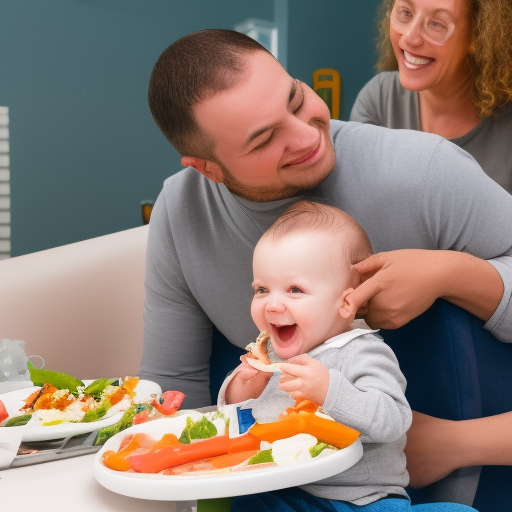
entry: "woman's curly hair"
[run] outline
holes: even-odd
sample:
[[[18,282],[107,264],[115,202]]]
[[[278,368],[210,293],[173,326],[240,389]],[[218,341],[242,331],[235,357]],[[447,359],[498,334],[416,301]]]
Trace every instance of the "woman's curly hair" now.
[[[485,117],[492,115],[498,108],[512,102],[512,0],[465,0],[470,2],[470,8],[471,44],[467,59],[473,83],[472,90],[473,102],[480,116]],[[395,0],[384,0],[379,9],[379,27],[378,46],[379,58],[375,68],[379,71],[387,71],[398,70],[398,64],[392,49],[389,31],[389,22],[391,13]]]

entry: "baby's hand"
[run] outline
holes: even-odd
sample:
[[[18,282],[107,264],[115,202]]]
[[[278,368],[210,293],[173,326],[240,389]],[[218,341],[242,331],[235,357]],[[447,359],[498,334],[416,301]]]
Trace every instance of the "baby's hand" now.
[[[259,371],[247,362],[247,357],[245,354],[240,357],[241,363],[233,372],[237,374],[236,376],[237,380],[242,384],[246,384],[245,383],[259,375],[262,377],[267,377],[264,372]]]
[[[280,379],[280,383],[279,387],[282,391],[286,392],[296,399],[301,398],[308,399],[321,406],[324,404],[329,385],[329,370],[321,363],[306,354],[303,354],[289,359],[284,363],[280,363],[282,373]]]
[[[225,400],[228,404],[241,402],[251,398],[257,398],[261,394],[272,374],[260,371],[251,366],[246,360],[246,355],[240,356],[241,363],[233,372],[233,376],[225,391]]]

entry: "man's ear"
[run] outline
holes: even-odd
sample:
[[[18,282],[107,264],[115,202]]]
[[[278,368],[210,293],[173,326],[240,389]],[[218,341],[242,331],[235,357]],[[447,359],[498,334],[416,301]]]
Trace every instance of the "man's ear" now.
[[[195,157],[183,156],[181,159],[181,165],[184,167],[192,167],[202,174],[207,178],[217,183],[222,183],[224,180],[224,176],[222,170],[219,165],[211,161]]]
[[[356,306],[351,297],[351,294],[354,290],[354,288],[347,288],[342,294],[342,300],[341,304],[339,308],[339,313],[342,318],[347,319],[355,318],[357,311]]]

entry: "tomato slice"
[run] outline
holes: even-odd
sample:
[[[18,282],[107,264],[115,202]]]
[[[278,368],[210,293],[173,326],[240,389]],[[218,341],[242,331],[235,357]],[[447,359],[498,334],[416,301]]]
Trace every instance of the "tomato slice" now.
[[[171,415],[178,411],[185,397],[184,393],[177,391],[167,391],[162,394],[163,402],[157,399],[153,400],[152,404],[155,409],[161,413],[165,415]]]
[[[1,400],[0,401],[0,422],[4,421],[9,415],[7,411],[5,406]]]

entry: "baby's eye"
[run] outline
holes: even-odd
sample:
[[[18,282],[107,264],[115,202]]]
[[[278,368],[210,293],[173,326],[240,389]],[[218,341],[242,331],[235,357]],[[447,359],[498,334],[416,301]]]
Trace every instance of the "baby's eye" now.
[[[258,288],[254,288],[253,293],[254,291],[254,295],[256,295],[266,293],[266,289],[262,287],[256,287]]]
[[[292,287],[291,286],[290,292],[293,293],[303,293],[302,289],[298,287],[294,287],[296,286]]]

